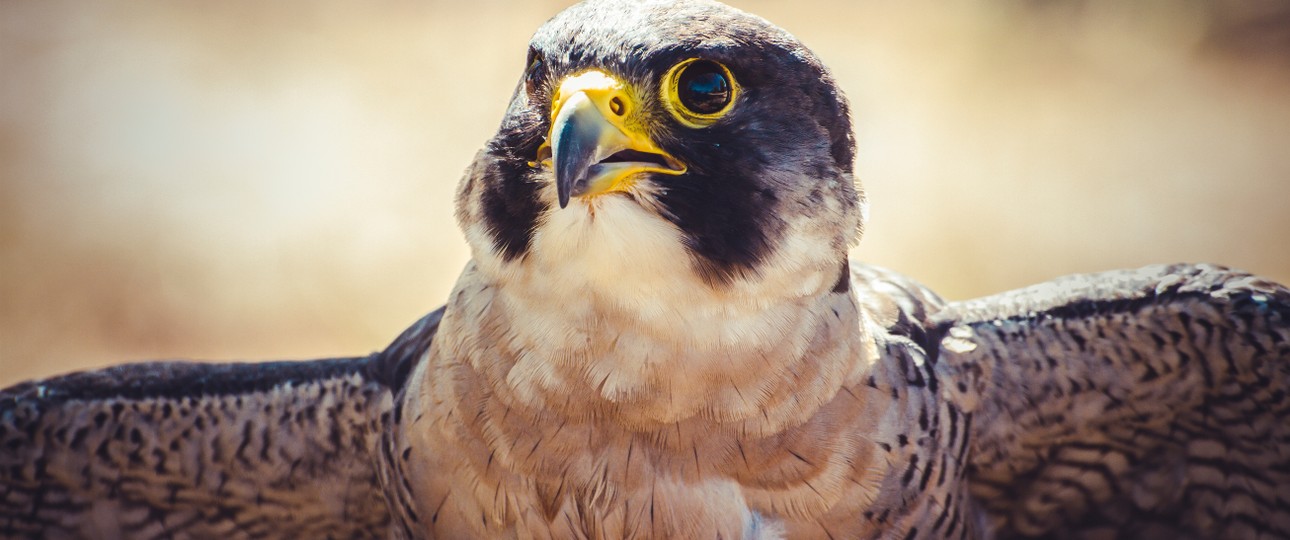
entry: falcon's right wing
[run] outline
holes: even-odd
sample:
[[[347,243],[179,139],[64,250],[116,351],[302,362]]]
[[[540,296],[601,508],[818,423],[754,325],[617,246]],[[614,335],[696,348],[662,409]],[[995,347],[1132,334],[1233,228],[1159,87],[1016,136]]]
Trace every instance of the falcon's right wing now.
[[[978,300],[950,305],[933,319],[941,338],[936,368],[954,385],[964,408],[971,410],[969,490],[990,517],[999,538],[1202,538],[1245,539],[1290,537],[1290,289],[1253,276],[1213,266],[1174,265],[1072,277]]]

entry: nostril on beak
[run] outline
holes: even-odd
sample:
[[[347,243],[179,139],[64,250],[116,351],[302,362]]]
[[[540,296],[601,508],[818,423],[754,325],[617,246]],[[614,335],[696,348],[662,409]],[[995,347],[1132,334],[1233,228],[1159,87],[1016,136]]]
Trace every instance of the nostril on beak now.
[[[609,101],[609,106],[612,113],[618,116],[624,116],[626,107],[624,101],[620,97],[616,96]]]

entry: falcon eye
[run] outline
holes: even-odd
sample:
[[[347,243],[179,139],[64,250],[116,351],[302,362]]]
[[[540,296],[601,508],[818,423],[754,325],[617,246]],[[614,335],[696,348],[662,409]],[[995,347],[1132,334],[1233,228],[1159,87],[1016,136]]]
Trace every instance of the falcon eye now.
[[[684,125],[694,128],[701,128],[711,125],[731,110],[738,92],[738,86],[729,70],[723,65],[714,61],[692,58],[681,62],[672,67],[665,76],[662,87],[663,101],[667,109]]]
[[[525,83],[526,91],[531,95],[535,93],[538,88],[542,83],[545,76],[545,68],[543,55],[535,50],[530,49],[530,58],[528,66],[525,73]]]

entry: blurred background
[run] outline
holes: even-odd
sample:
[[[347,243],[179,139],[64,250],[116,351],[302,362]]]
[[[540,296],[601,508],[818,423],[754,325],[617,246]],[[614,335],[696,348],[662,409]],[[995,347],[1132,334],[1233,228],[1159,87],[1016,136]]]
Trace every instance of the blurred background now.
[[[460,173],[495,128],[522,69],[529,34],[567,2],[262,0],[95,2],[0,0],[0,384],[139,358],[266,359],[362,354],[382,347],[406,326],[443,301],[468,254],[452,217],[452,196]],[[1290,283],[1290,5],[1281,0],[851,2],[750,0],[735,3],[792,31],[829,64],[852,101],[860,147],[858,175],[868,190],[873,214],[855,257],[909,273],[954,300],[986,294],[1066,274],[1173,261],[1219,261]]]

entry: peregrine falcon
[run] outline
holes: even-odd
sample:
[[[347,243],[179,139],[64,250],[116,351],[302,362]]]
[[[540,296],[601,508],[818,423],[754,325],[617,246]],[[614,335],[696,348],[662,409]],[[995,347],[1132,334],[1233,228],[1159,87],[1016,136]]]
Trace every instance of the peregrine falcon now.
[[[821,62],[793,36],[761,18],[706,0],[666,1],[592,0],[565,10],[539,29],[530,42],[524,72],[497,133],[476,156],[460,183],[455,213],[473,255],[445,304],[370,357],[254,364],[145,363],[28,382],[0,392],[0,537],[212,538],[1286,538],[1290,530],[1290,290],[1255,276],[1214,266],[1176,265],[1076,276],[969,302],[946,302],[905,276],[848,260],[862,229],[865,203],[852,174],[855,146],[846,100]]]

